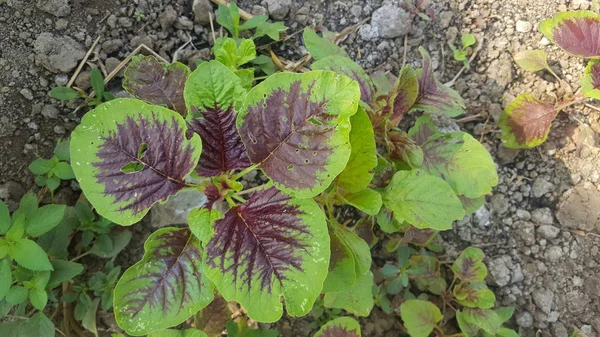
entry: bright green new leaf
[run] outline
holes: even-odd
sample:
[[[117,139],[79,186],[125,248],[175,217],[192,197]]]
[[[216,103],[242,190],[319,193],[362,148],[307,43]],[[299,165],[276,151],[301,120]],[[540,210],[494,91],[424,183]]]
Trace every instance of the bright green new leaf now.
[[[85,115],[80,124],[72,134],[71,148],[72,166],[83,191],[90,202],[99,214],[112,221],[122,225],[130,225],[139,221],[156,202],[163,202],[186,186],[185,179],[197,165],[202,148],[200,137],[194,133],[189,140],[186,136],[187,126],[182,117],[174,111],[133,99],[115,99],[99,106]],[[126,169],[131,163],[140,165],[140,169],[132,171]]]
[[[413,170],[411,171],[400,171],[395,174],[383,195],[383,203],[388,209],[392,210],[394,217],[399,223],[407,222],[418,228],[430,228],[440,230],[452,229],[452,221],[462,219],[464,215],[464,211],[460,201],[450,186],[442,179],[428,174],[422,170]]]
[[[404,322],[404,325],[411,337],[428,337],[439,321],[443,318],[439,308],[430,302],[421,300],[408,300],[401,304],[400,311],[401,317]]]
[[[317,35],[315,31],[308,27],[304,29],[303,35],[303,39],[306,47],[311,55],[315,60],[319,60],[329,56],[335,55],[349,58],[349,57],[345,50],[333,43]]]
[[[339,317],[328,322],[320,328],[320,330],[312,337],[361,337],[361,331],[359,323],[354,319],[350,317]]]
[[[340,195],[341,198],[348,204],[370,215],[377,215],[381,209],[382,203],[382,198],[380,193],[371,189],[367,188],[359,192]]]
[[[485,332],[492,335],[496,335],[500,329],[503,323],[502,317],[495,311],[490,309],[482,309],[466,308],[461,311],[456,312],[458,324],[467,335],[474,336],[473,331],[477,330],[477,328],[481,329]]]
[[[596,60],[589,61],[589,62],[584,71],[584,75],[581,81],[581,88],[585,96],[591,98],[600,99],[600,61]]]
[[[141,260],[125,271],[114,290],[114,308],[116,321],[129,335],[139,336],[180,324],[212,301],[213,297],[213,288],[202,270],[201,251],[200,243],[188,229],[178,228],[162,228],[150,235],[144,246],[145,254]]]
[[[330,245],[331,252],[329,266],[329,272],[323,286],[323,292],[337,292],[345,290],[354,284],[356,279],[367,272],[369,270],[371,263],[370,249],[367,243],[351,231],[334,221],[330,221],[328,225],[329,234],[331,242]]]
[[[208,337],[203,331],[196,329],[177,330],[171,329],[166,329],[164,330],[158,331],[150,333],[147,337]]]
[[[92,86],[98,100],[102,100],[104,96],[104,90],[105,92],[104,84],[104,80],[102,75],[98,68],[94,68],[91,70],[90,77],[90,82]]]
[[[9,254],[20,266],[33,271],[41,271],[54,270],[45,251],[38,245],[35,242],[28,239],[20,239],[10,251]]]
[[[368,74],[366,73],[362,67],[347,57],[335,55],[332,55],[319,60],[311,65],[311,69],[316,70],[326,70],[335,72],[339,74],[347,76],[355,80],[359,83],[361,92],[361,100],[367,104],[371,104],[375,97],[375,86]],[[361,121],[352,122],[353,131],[356,123],[358,127],[363,129],[368,133],[367,126],[363,121],[361,117]],[[359,141],[363,142],[368,141],[373,142],[373,137],[367,138],[368,135],[361,136]],[[370,121],[367,116],[367,120],[369,123],[369,127],[372,129]]]
[[[65,281],[69,281],[79,274],[84,271],[84,266],[78,263],[62,260],[52,260],[51,263],[53,267],[53,271],[50,273],[50,277],[47,285],[49,289],[52,289],[60,284]]]
[[[4,202],[0,200],[0,235],[5,235],[9,229],[11,225],[11,220],[10,213],[8,207]]]
[[[461,36],[461,40],[463,48],[465,48],[474,45],[477,41],[476,42],[476,37],[472,34],[464,34]]]
[[[33,307],[39,310],[43,310],[45,307],[48,301],[48,296],[46,290],[44,289],[32,288],[34,289],[30,289],[29,294],[29,300]]]
[[[339,308],[357,316],[367,317],[369,315],[374,304],[374,300],[372,295],[373,279],[373,274],[369,271],[362,276],[357,278],[354,284],[349,288],[339,292],[331,292],[325,293],[324,300],[324,306],[328,308]]]
[[[46,184],[46,185],[50,191],[53,191],[57,189],[60,185],[60,179],[57,177],[51,177],[47,179]]]
[[[253,41],[248,39],[242,39],[239,45],[233,38],[223,38],[223,37],[216,40],[213,50],[215,56],[215,60],[223,64],[234,71],[239,67],[247,63],[256,58],[256,49]]]
[[[31,172],[36,175],[40,175],[45,174],[51,171],[59,162],[58,158],[56,157],[52,157],[51,159],[47,159],[39,158],[30,163],[28,167]]]
[[[456,277],[466,282],[476,282],[483,281],[487,275],[487,268],[483,262],[484,254],[481,249],[473,247],[467,247],[455,261],[452,266],[452,269]]]
[[[189,213],[188,217],[188,221],[189,227],[191,231],[197,239],[203,242],[208,242],[214,234],[213,226],[214,222],[223,218],[223,214],[219,211],[215,209],[210,210],[204,207],[199,209],[194,209]]]
[[[280,33],[285,31],[287,28],[283,22],[276,22],[272,23],[268,22],[263,22],[256,27],[256,31],[252,39],[256,39],[265,35],[275,41],[280,41]]]
[[[61,100],[71,100],[75,99],[79,97],[79,93],[73,89],[71,88],[61,86],[57,86],[57,87],[52,88],[50,92],[50,96],[56,99]]]
[[[541,50],[524,50],[516,53],[513,57],[518,66],[525,70],[530,72],[534,72],[546,69],[550,69],[547,62],[547,57],[545,51]]]
[[[255,28],[268,20],[268,16],[264,15],[257,15],[244,22],[243,24],[239,25],[239,30],[247,30]]]
[[[496,299],[494,293],[486,286],[485,282],[464,283],[454,286],[453,293],[459,303],[465,307],[476,308],[489,309],[493,307]]]
[[[8,259],[4,259],[0,261],[0,301],[4,298],[9,291],[12,284],[12,280],[11,261]]]
[[[6,295],[5,300],[7,303],[15,305],[20,304],[26,301],[27,299],[28,294],[28,290],[22,286],[15,286],[11,287]]]
[[[26,216],[26,232],[29,237],[37,237],[49,231],[58,225],[64,217],[66,205],[51,204],[43,206],[32,213]]]
[[[373,178],[374,173],[373,171],[377,164],[377,153],[374,135],[373,127],[368,116],[362,107],[359,107],[355,115],[351,116],[351,130],[349,136],[351,148],[351,152],[346,166],[335,181],[336,185],[344,192],[355,193],[362,191],[367,187]]]

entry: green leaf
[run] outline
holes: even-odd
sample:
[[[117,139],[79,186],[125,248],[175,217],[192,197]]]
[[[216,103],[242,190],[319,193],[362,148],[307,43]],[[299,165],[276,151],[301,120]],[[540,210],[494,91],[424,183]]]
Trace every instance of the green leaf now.
[[[350,118],[356,112],[360,93],[358,83],[344,76],[324,71],[312,71],[304,74],[288,73],[276,73],[252,89],[247,95],[243,110],[238,115],[236,123],[251,162],[257,165],[273,182],[274,186],[299,198],[306,198],[314,196],[324,191],[344,168],[350,155],[351,150],[349,142]],[[327,88],[322,90],[316,90],[312,87]]]
[[[213,288],[204,274],[201,265],[201,250],[200,243],[188,229],[176,228],[162,228],[150,235],[144,246],[145,251],[144,258],[125,271],[114,290],[114,308],[116,321],[129,335],[139,336],[180,324],[191,316],[210,303],[213,298]]]
[[[27,216],[26,227],[26,232],[29,237],[37,237],[49,231],[58,225],[64,217],[66,205],[51,204],[43,206]]]
[[[492,335],[496,335],[500,329],[503,323],[502,319],[495,311],[488,309],[480,309],[466,308],[461,311],[456,312],[458,322],[462,331],[467,330],[469,335],[477,329],[472,326],[482,329],[485,332]],[[461,326],[461,320],[463,324]]]
[[[450,186],[442,179],[428,174],[422,170],[413,170],[411,171],[399,171],[393,177],[391,182],[383,194],[383,203],[388,209],[392,210],[394,217],[399,223],[407,222],[418,228],[430,228],[440,230],[451,229],[453,220],[461,220],[465,214],[460,201]]]
[[[51,89],[50,94],[50,96],[56,99],[61,100],[71,100],[75,99],[79,97],[79,93],[73,89],[71,88],[61,86],[57,86],[57,87]]]
[[[31,172],[36,175],[40,175],[45,174],[49,172],[54,168],[57,163],[58,165],[58,158],[54,157],[52,158],[47,160],[45,159],[39,158],[33,161],[28,167]]]
[[[46,290],[44,289],[40,289],[34,288],[29,291],[29,300],[33,307],[39,310],[43,310],[44,309],[46,305],[48,300],[48,296]]]
[[[370,249],[367,243],[351,231],[334,221],[330,221],[328,227],[331,251],[329,265],[329,272],[323,286],[323,292],[336,292],[345,290],[354,284],[356,279],[369,271],[371,264],[371,258]]]
[[[128,230],[123,230],[121,231],[113,231],[108,235],[106,235],[106,240],[110,240],[110,245],[105,243],[104,247],[100,242],[96,241],[90,250],[90,253],[99,256],[103,258],[112,258],[118,255],[129,243],[132,237],[132,232]]]
[[[208,337],[208,335],[202,331],[197,329],[176,330],[172,329],[166,329],[159,331],[150,333],[147,337]]]
[[[335,72],[339,74],[347,76],[357,81],[359,84],[361,92],[361,100],[367,104],[371,104],[375,97],[375,87],[371,79],[362,67],[347,57],[342,56],[332,55],[319,60],[311,65],[311,69],[316,70],[326,70]],[[366,124],[362,123],[359,127],[366,128]],[[370,121],[367,116],[368,123],[371,129]],[[354,121],[353,123],[353,130],[354,128]]]
[[[494,293],[486,286],[485,282],[474,282],[472,283],[462,283],[454,287],[453,293],[456,298],[458,303],[466,307],[488,309],[493,307],[496,299]]]
[[[276,22],[272,23],[264,22],[256,27],[256,31],[253,37],[255,39],[259,38],[266,35],[270,38],[275,41],[280,41],[280,33],[288,29],[283,22]]]
[[[187,126],[182,117],[174,111],[134,99],[116,99],[105,103],[87,113],[72,134],[71,148],[72,166],[81,187],[87,198],[99,214],[112,221],[124,225],[130,225],[141,220],[155,203],[163,202],[186,186],[185,179],[193,170],[198,162],[202,148],[200,138],[194,134],[188,140],[186,136]],[[139,162],[145,166],[140,172],[123,172],[122,167],[131,162]]]
[[[213,48],[213,52],[216,60],[228,67],[234,71],[239,67],[247,63],[256,58],[256,49],[253,41],[248,39],[242,39],[239,45],[233,38],[222,38],[217,39]]]
[[[481,196],[476,198],[468,198],[463,195],[459,195],[458,197],[460,200],[462,204],[465,211],[465,215],[467,215],[475,212],[481,208],[485,203],[486,201],[485,196]]]
[[[49,289],[53,289],[55,287],[59,285],[63,282],[68,281],[72,279],[76,276],[82,273],[84,269],[83,265],[78,263],[62,260],[52,260],[51,263],[53,267],[53,271],[50,273],[50,277],[47,285]]]
[[[390,122],[393,127],[397,126],[401,120],[409,111],[415,103],[419,95],[419,86],[417,74],[410,64],[401,69],[397,80],[389,91],[387,101],[382,113]]]
[[[28,290],[26,289],[22,286],[15,286],[11,287],[6,295],[5,300],[8,303],[15,305],[20,304],[26,301],[28,294]]]
[[[466,337],[476,337],[481,329],[476,325],[468,321],[467,322],[466,315],[461,311],[457,311],[456,314],[456,319],[460,329],[465,336]]]
[[[92,303],[91,305],[86,312],[81,322],[83,327],[87,330],[91,332],[97,337],[98,335],[96,323],[96,318],[98,307],[100,302],[100,298],[95,298]]]
[[[70,159],[70,152],[69,148],[70,146],[70,142],[67,138],[67,140],[61,140],[59,139],[56,146],[55,147],[53,152],[56,157],[61,161],[69,161]]]
[[[189,228],[196,238],[203,242],[207,242],[211,239],[214,234],[213,226],[214,222],[223,218],[223,214],[219,211],[215,209],[210,210],[204,207],[199,209],[194,209],[189,213],[188,218]]]
[[[484,254],[481,249],[472,247],[467,247],[455,261],[452,266],[452,270],[456,277],[466,282],[476,282],[483,281],[487,275],[487,268],[483,262]]]
[[[315,333],[314,337],[361,337],[361,331],[359,323],[354,319],[350,317],[340,317],[330,321],[323,325],[317,333]]]
[[[498,124],[502,131],[502,141],[504,145],[509,148],[529,148],[537,146],[545,142],[551,127],[552,122],[558,113],[557,108],[552,104],[545,103],[526,93],[527,94],[521,94],[507,106],[501,115]]]
[[[0,235],[5,235],[9,229],[11,225],[11,219],[9,210],[7,205],[1,200],[0,201]]]
[[[69,238],[73,232],[80,224],[80,222],[76,215],[75,207],[67,207],[63,219],[56,227],[38,238],[37,242],[48,254],[50,256],[55,258],[66,259],[68,254],[67,249],[69,242]]]
[[[382,203],[382,198],[380,193],[375,191],[371,189],[366,188],[360,192],[340,195],[343,200],[350,205],[370,215],[377,215],[381,209]]]
[[[377,165],[377,153],[373,128],[369,117],[361,106],[354,115],[350,118],[351,126],[351,130],[349,136],[351,148],[351,152],[346,166],[335,181],[336,185],[344,192],[355,193],[362,191],[367,187],[373,178],[374,174],[373,170]]]
[[[7,259],[3,259],[0,263],[0,300],[4,299],[7,294],[11,288],[12,280],[11,261]]]
[[[585,96],[591,98],[600,99],[600,62],[597,60],[590,60],[584,71],[584,75],[581,81],[581,88]]]
[[[62,180],[66,180],[75,179],[75,176],[70,164],[66,162],[60,162],[53,168],[52,173]]]
[[[18,336],[10,335],[16,337],[27,337],[31,336],[42,337],[55,337],[55,331],[54,326],[52,322],[49,318],[45,316],[43,312],[38,312],[26,321],[22,330],[22,335]]]
[[[15,245],[11,250],[9,254],[19,265],[30,270],[37,271],[53,270],[53,268],[49,261],[48,257],[45,251],[38,245],[35,242],[28,239],[22,239],[17,241]]]
[[[407,300],[400,306],[401,317],[404,322],[404,325],[411,337],[428,337],[436,325],[443,318],[439,308],[432,303],[427,301],[417,300]]]
[[[422,168],[428,172],[445,180],[452,188],[457,195],[463,195],[469,198],[477,198],[492,191],[493,186],[497,185],[498,181],[495,164],[491,156],[484,146],[470,135],[462,131],[442,134],[433,135],[421,146],[424,158]],[[424,117],[424,119],[430,119],[429,115]]]
[[[324,298],[324,306],[328,308],[340,308],[354,315],[365,317],[369,316],[374,303],[374,300],[371,291],[373,284],[373,274],[369,271],[362,276],[357,278],[356,282],[349,288],[339,292],[326,292]]]
[[[514,307],[501,307],[495,310],[495,311],[498,316],[502,322],[503,323],[507,322],[512,316],[514,312]]]
[[[258,66],[258,70],[259,69],[268,76],[272,75],[276,70],[275,65],[272,59],[269,57],[265,55],[259,55],[253,60],[252,61],[253,64]]]
[[[513,58],[519,67],[526,71],[535,72],[549,68],[547,61],[547,57],[545,51],[541,50],[523,50],[515,54]]]
[[[264,15],[256,15],[258,16],[253,16],[253,17],[246,21],[241,25],[239,25],[239,29],[240,31],[245,30],[247,30],[255,28],[268,20],[268,16]]]
[[[38,207],[38,202],[36,194],[35,194],[31,191],[29,191],[22,197],[20,201],[20,205],[19,209],[23,214],[28,215],[34,212]],[[14,212],[13,214],[13,218],[15,216]]]
[[[476,37],[472,34],[463,34],[461,37],[462,46],[465,48],[473,45],[477,42],[476,39]]]
[[[324,38],[318,36],[315,31],[308,27],[305,27],[303,34],[303,39],[306,47],[311,55],[315,60],[319,60],[329,56],[335,55],[349,58],[349,57],[345,50]]]
[[[54,191],[55,190],[59,187],[60,183],[60,179],[57,177],[51,177],[47,179],[46,184],[46,185],[50,191]]]
[[[90,77],[90,81],[94,91],[96,95],[97,100],[101,101],[104,95],[104,81],[103,77],[101,73],[98,68],[94,68],[91,70]]]

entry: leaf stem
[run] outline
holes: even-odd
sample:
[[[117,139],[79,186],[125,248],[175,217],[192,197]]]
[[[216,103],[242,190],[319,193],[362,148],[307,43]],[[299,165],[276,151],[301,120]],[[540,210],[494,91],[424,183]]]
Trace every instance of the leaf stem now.
[[[232,196],[227,195],[226,194],[225,199],[230,207],[232,208],[236,206],[236,204],[231,197]]]
[[[74,262],[90,254],[90,251],[87,251],[83,253],[68,261],[70,262]]]
[[[240,191],[235,193],[235,195],[239,196],[255,192],[256,191],[266,188],[266,185],[260,185],[244,190]]]
[[[236,181],[245,175],[257,169],[258,165],[256,164],[247,168],[232,176],[232,180],[234,180]]]
[[[583,92],[575,95],[572,99],[564,100],[563,101],[556,104],[555,107],[559,111],[564,109],[572,105],[585,102],[588,98],[584,96]]]

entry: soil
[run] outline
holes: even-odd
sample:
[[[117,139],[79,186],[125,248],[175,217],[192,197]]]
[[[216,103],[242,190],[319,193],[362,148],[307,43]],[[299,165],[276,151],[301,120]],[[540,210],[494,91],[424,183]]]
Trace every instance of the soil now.
[[[438,77],[445,82],[453,78],[463,64],[453,60],[448,43],[455,44],[463,33],[474,33],[482,46],[470,67],[455,81],[454,88],[466,99],[466,116],[475,116],[473,121],[459,123],[460,128],[479,138],[492,154],[497,164],[500,181],[482,209],[455,224],[455,229],[442,234],[442,241],[450,258],[469,245],[483,248],[490,272],[487,281],[497,295],[497,305],[509,305],[517,308],[511,323],[525,336],[534,336],[539,329],[544,336],[568,336],[576,327],[590,337],[600,336],[600,212],[600,150],[599,146],[600,120],[597,109],[581,105],[570,107],[556,119],[548,141],[538,148],[519,151],[503,148],[496,122],[504,106],[520,93],[531,92],[538,98],[551,102],[561,99],[565,91],[547,72],[527,73],[518,70],[510,55],[522,49],[544,49],[549,54],[551,67],[574,88],[578,88],[585,61],[569,56],[547,41],[535,28],[539,22],[561,11],[592,8],[591,0],[434,0],[431,9],[435,19],[428,21],[414,15],[400,23],[391,24],[373,13],[382,6],[402,7],[405,1],[357,0],[238,0],[238,6],[254,14],[270,14],[272,18],[283,19],[292,33],[308,25],[319,30],[340,31],[364,19],[371,18],[340,44],[350,56],[370,72],[382,70],[396,75],[403,62],[405,35],[407,31],[407,62],[420,66],[417,46],[423,45],[431,54]],[[37,155],[49,156],[58,138],[68,137],[84,112],[75,102],[60,102],[49,97],[48,92],[57,84],[66,84],[79,61],[99,36],[99,41],[75,84],[86,90],[89,86],[89,70],[95,66],[108,73],[142,42],[166,59],[192,64],[196,59],[210,59],[211,29],[201,17],[195,18],[190,0],[38,0],[0,0],[0,152],[0,197],[14,208],[23,193],[35,185],[27,166]],[[370,316],[360,320],[364,336],[398,336],[401,319],[374,308]],[[284,319],[275,325],[281,336],[312,336],[311,317]],[[124,267],[141,257],[143,240],[152,230],[147,221],[133,227],[137,239],[118,259]],[[273,51],[281,57],[294,61],[307,52],[298,36],[284,43],[274,44]],[[116,96],[124,96],[118,75],[108,86]],[[101,322],[106,329],[116,326],[111,315],[103,314]],[[78,184],[63,184],[62,194],[72,195]],[[583,137],[575,129],[581,125],[591,130],[591,137]],[[372,254],[383,261],[388,257],[376,249]],[[396,27],[391,33],[386,27]]]

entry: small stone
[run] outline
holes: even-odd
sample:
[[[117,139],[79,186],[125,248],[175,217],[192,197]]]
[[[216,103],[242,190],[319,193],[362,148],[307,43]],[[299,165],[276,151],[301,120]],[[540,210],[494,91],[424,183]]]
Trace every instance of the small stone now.
[[[63,30],[67,28],[69,23],[70,22],[65,19],[57,19],[55,23],[55,28],[58,30]]]
[[[551,246],[546,249],[546,250],[544,254],[544,258],[548,261],[551,262],[555,262],[559,261],[564,254],[562,248],[558,246]]]
[[[212,12],[212,6],[209,0],[194,0],[192,9],[194,14],[194,22],[201,25],[206,25],[210,23],[210,15]]]
[[[376,40],[379,38],[379,34],[377,29],[373,27],[369,24],[364,24],[359,28],[359,32],[358,32],[360,36],[363,41],[369,41]]]
[[[80,88],[85,91],[91,87],[90,79],[91,73],[90,71],[84,71],[80,72],[75,81],[76,86]]]
[[[553,334],[554,337],[568,337],[568,332],[565,326],[560,322],[556,322],[551,325]]]
[[[539,227],[538,226],[537,233],[538,235],[543,238],[549,240],[555,239],[558,235],[560,233],[560,229],[554,226],[550,225],[543,225]]]
[[[106,70],[109,74],[110,73],[116,69],[119,66],[120,62],[119,60],[113,57],[110,57],[106,59],[105,64]]]
[[[290,10],[292,5],[292,0],[267,0],[267,8],[271,17],[276,20],[283,20]]]
[[[403,36],[409,33],[412,27],[412,22],[410,14],[401,8],[393,5],[384,5],[372,13],[371,24],[378,32],[381,37],[388,38],[394,38]]]
[[[551,191],[554,187],[555,186],[546,179],[547,178],[542,177],[538,177],[534,182],[532,186],[532,192],[535,197],[538,198],[542,197],[542,196]]]
[[[60,75],[56,75],[54,79],[54,83],[59,86],[65,86],[68,84],[69,78],[67,75],[63,74],[58,74]]]
[[[66,131],[64,127],[65,126],[60,125],[56,125],[54,128],[54,132],[59,135],[62,135],[66,133]]]
[[[500,146],[498,150],[497,157],[500,164],[505,165],[513,163],[518,155],[520,151],[517,149],[510,149],[506,147],[502,146]]]
[[[177,29],[188,30],[192,30],[194,26],[194,24],[189,18],[185,16],[182,16],[178,18],[176,24],[175,22],[175,26]]]
[[[33,94],[31,90],[27,88],[25,88],[19,91],[22,96],[26,99],[29,100],[33,100]]]
[[[107,54],[111,54],[119,50],[123,45],[123,41],[119,39],[113,39],[105,41],[102,45],[102,51],[103,51]]]
[[[80,60],[85,56],[86,52],[84,48],[78,42],[67,36],[56,37],[50,33],[41,33],[34,42],[34,47],[36,63],[40,64],[48,70],[55,73],[68,73],[76,67],[79,60]]]
[[[517,217],[521,220],[525,220],[527,221],[531,219],[531,214],[527,210],[519,209],[518,209],[516,213]]]
[[[554,295],[552,291],[544,288],[540,288],[533,291],[532,296],[534,302],[539,309],[544,313],[549,314],[552,310],[553,303],[554,299]]]
[[[506,286],[510,283],[511,279],[511,274],[510,269],[506,266],[507,259],[510,260],[510,256],[501,256],[491,260],[487,265],[488,267],[488,272],[490,276],[493,283],[500,287]]]
[[[55,106],[51,105],[44,105],[41,111],[41,114],[47,118],[56,119],[59,115],[59,111]]]
[[[492,196],[490,200],[490,204],[491,208],[496,214],[501,215],[507,212],[509,207],[509,205],[508,201],[503,194],[499,193]]]
[[[600,192],[592,185],[588,183],[583,183],[577,185],[565,193],[564,200],[558,206],[558,210],[556,216],[561,225],[568,228],[580,229],[585,231],[600,230],[600,206]]]
[[[527,33],[531,31],[533,27],[531,23],[527,21],[519,20],[516,23],[516,30],[519,32],[523,33]]]
[[[118,17],[118,22],[119,26],[126,28],[132,27],[133,26],[133,22],[130,18],[124,17],[120,17],[119,19]]]
[[[517,325],[523,328],[529,328],[533,327],[533,325],[534,321],[533,316],[530,312],[526,311],[521,311],[523,312],[518,312],[515,316]]]
[[[63,17],[69,15],[71,11],[70,6],[68,0],[38,0],[36,5],[39,9],[57,17]]]
[[[163,12],[159,14],[158,20],[163,30],[166,30],[172,27],[177,20],[177,14],[176,10],[172,7],[168,6]]]
[[[532,220],[535,223],[541,225],[552,225],[554,222],[552,212],[548,207],[544,208],[536,209],[531,212]]]

